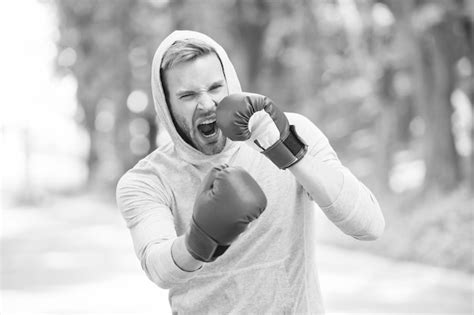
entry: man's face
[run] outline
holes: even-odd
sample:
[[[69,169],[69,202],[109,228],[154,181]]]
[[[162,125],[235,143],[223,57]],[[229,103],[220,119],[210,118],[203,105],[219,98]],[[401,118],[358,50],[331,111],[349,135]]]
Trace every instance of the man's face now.
[[[211,155],[221,152],[225,146],[226,140],[221,131],[216,125],[216,109],[217,105],[228,93],[227,84],[223,72],[221,64],[216,54],[213,53],[208,55],[202,56],[190,61],[178,64],[165,72],[165,82],[167,89],[169,107],[176,123],[182,134],[188,138],[187,140],[193,147],[207,155]]]

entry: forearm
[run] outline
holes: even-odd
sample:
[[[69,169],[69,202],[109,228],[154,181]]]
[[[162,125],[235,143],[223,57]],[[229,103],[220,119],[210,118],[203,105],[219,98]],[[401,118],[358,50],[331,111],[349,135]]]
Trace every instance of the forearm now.
[[[150,279],[160,287],[164,289],[169,289],[175,285],[180,284],[194,277],[202,265],[202,263],[194,259],[187,251],[184,244],[184,236],[181,236],[174,239],[158,244],[151,245],[142,259],[142,267]]]
[[[328,166],[323,163],[319,162],[313,157],[308,154],[306,154],[299,162],[288,168],[292,173],[296,179],[306,190],[310,194],[312,198],[321,208],[329,206],[333,203],[340,194],[343,184],[343,175],[340,169]]]
[[[201,268],[204,262],[195,259],[189,252],[186,247],[185,242],[185,236],[183,235],[174,240],[171,250],[172,257],[176,265],[181,269],[185,271],[192,272],[197,270]]]
[[[337,166],[333,164],[320,161],[308,154],[304,158],[294,165],[289,168],[297,180],[305,189],[311,197],[320,207],[329,219],[345,233],[361,240],[373,240],[377,238],[382,234],[385,224],[383,216],[379,206],[371,192],[346,169],[341,166]]]
[[[384,226],[383,216],[375,199],[367,188],[361,183],[346,169],[342,166],[324,134],[311,122],[303,116],[295,114],[285,116],[269,98],[256,94],[242,93],[228,96],[217,107],[218,125],[227,137],[233,140],[240,141],[245,140],[252,147],[262,153],[281,169],[289,169],[298,181],[332,221],[345,233],[360,239],[374,239],[379,236]]]

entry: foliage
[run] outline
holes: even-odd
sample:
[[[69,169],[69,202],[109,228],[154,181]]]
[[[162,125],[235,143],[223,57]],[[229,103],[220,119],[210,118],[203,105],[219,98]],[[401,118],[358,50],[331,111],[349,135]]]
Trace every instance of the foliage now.
[[[115,178],[140,158],[155,148],[156,127],[149,85],[151,59],[159,41],[174,29],[191,29],[207,33],[227,48],[241,78],[244,89],[268,95],[286,110],[303,113],[313,120],[327,135],[342,158],[354,162],[355,172],[362,176],[376,172],[374,183],[387,189],[394,156],[398,151],[427,144],[428,150],[416,152],[427,164],[427,185],[445,183],[448,190],[457,186],[465,172],[461,167],[451,131],[449,93],[463,82],[454,78],[455,62],[468,55],[470,45],[466,47],[464,22],[472,23],[472,17],[463,15],[467,2],[459,1],[455,5],[437,1],[407,1],[402,4],[396,1],[324,1],[304,0],[292,2],[262,0],[258,1],[140,1],[56,0],[56,5],[59,17],[58,72],[72,73],[78,81],[78,99],[83,111],[83,122],[92,137],[89,164],[92,174],[100,174],[104,168],[111,172],[110,177]],[[443,90],[435,85],[423,87],[418,83],[438,75],[426,73],[419,65],[433,56],[416,49],[429,35],[434,39],[443,22],[447,25],[438,39],[440,49],[446,40],[457,49],[444,51],[450,56],[443,75],[452,77],[446,93],[437,98],[448,98],[439,104],[430,99],[431,91]],[[135,90],[145,94],[146,108],[133,111],[129,103],[136,99]],[[413,121],[421,121],[429,132],[421,135],[412,126]],[[450,166],[442,173],[436,172],[439,162]],[[71,50],[76,55],[74,62],[64,62]],[[104,117],[113,121],[112,127],[103,128]],[[437,65],[445,59],[440,57],[429,61]],[[444,135],[448,138],[440,144],[434,140]],[[439,152],[451,153],[443,161]],[[417,52],[421,59],[414,63]]]
[[[406,194],[402,196],[386,196],[380,200],[386,220],[386,229],[382,237],[374,242],[361,242],[333,231],[323,232],[322,241],[351,249],[360,249],[372,252],[376,254],[401,260],[414,261],[474,273],[473,251],[472,247],[473,239],[472,227],[474,223],[474,218],[472,214],[472,206],[474,198],[466,189],[458,189],[446,195],[436,193],[432,191],[420,197],[412,194]]]
[[[404,0],[310,0],[288,1],[256,0],[199,1],[187,0],[80,0],[55,0],[59,31],[57,69],[59,74],[72,74],[78,82],[77,97],[82,110],[77,118],[88,129],[91,145],[89,163],[91,182],[105,182],[112,188],[120,175],[156,147],[156,138],[160,126],[156,126],[149,82],[151,63],[154,51],[162,39],[175,29],[190,29],[207,33],[226,48],[235,65],[245,90],[268,95],[285,110],[298,112],[307,116],[326,134],[342,161],[385,201],[400,198],[394,192],[394,179],[405,176],[401,191],[415,188],[428,194],[432,191],[441,191],[440,198],[451,191],[446,200],[454,202],[459,190],[474,189],[474,157],[472,153],[473,127],[464,125],[473,121],[459,114],[460,104],[452,104],[453,93],[461,93],[471,100],[466,112],[472,114],[474,83],[472,74],[474,53],[473,34],[474,9],[472,1]],[[395,243],[400,245],[400,250],[393,249],[394,256],[416,258],[436,263],[440,254],[448,254],[452,262],[442,260],[442,264],[472,270],[471,262],[464,256],[456,258],[451,249],[456,242],[466,241],[460,235],[472,220],[462,221],[472,210],[463,196],[462,205],[451,210],[444,200],[433,205],[426,198],[416,206],[390,207],[385,210],[389,223],[401,228],[409,226],[414,234]],[[450,235],[438,250],[428,255],[425,249],[433,245],[437,235]],[[418,173],[399,171],[414,164],[423,166],[415,169]],[[464,122],[463,129],[452,124],[456,117]],[[424,244],[407,253],[414,241]],[[387,237],[396,239],[398,235],[389,233]],[[463,249],[460,255],[468,253]]]

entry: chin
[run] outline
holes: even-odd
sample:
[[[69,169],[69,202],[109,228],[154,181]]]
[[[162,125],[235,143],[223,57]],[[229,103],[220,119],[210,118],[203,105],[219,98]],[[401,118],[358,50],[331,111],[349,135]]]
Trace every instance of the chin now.
[[[222,152],[224,148],[226,143],[226,139],[224,137],[223,139],[219,139],[216,143],[210,144],[205,145],[200,147],[199,150],[200,151],[204,154],[207,155],[213,155],[218,154]]]

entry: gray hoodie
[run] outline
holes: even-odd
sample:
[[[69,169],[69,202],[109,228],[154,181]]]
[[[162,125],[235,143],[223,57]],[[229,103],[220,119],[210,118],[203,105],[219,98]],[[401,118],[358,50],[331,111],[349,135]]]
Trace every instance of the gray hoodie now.
[[[222,63],[230,94],[241,91],[236,73],[224,50],[215,41],[200,33],[188,31],[175,31],[162,42],[155,54],[152,71],[152,90],[160,127],[166,129],[171,139],[139,162],[121,178],[117,187],[117,203],[131,233],[136,253],[147,276],[160,287],[169,289],[169,300],[173,313],[186,314],[212,314],[324,313],[317,274],[315,253],[316,211],[322,211],[346,234],[362,239],[369,233],[378,233],[383,227],[383,218],[377,203],[368,189],[342,166],[324,134],[310,121],[301,115],[286,113],[288,119],[308,145],[308,159],[314,160],[315,167],[333,167],[341,170],[344,175],[344,184],[333,204],[320,208],[313,200],[311,190],[303,187],[288,170],[280,170],[264,156],[243,143],[228,140],[223,152],[212,156],[205,155],[187,144],[179,135],[172,121],[164,95],[159,73],[159,69],[164,52],[178,39],[195,38],[202,40],[215,48]],[[263,214],[247,228],[221,257],[193,272],[183,271],[175,264],[171,255],[171,246],[176,237],[184,234],[188,227],[197,190],[203,178],[212,167],[223,163],[244,167],[259,184],[267,197],[268,205]]]

